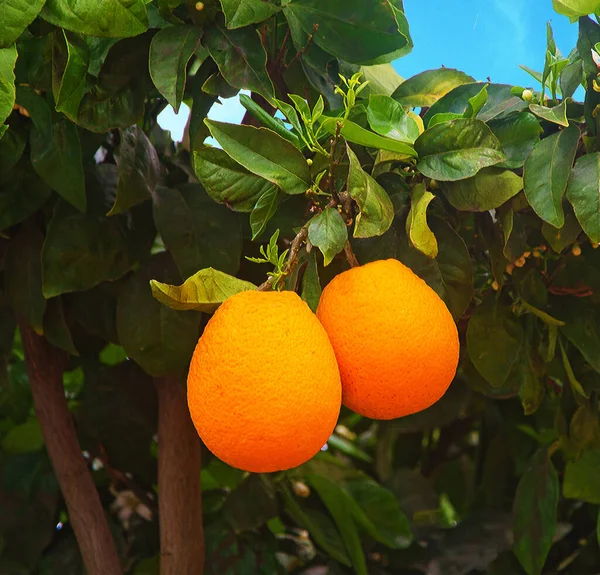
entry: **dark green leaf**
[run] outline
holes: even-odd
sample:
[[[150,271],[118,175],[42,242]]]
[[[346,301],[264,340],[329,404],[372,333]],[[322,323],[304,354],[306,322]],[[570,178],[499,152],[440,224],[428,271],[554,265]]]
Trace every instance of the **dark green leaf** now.
[[[393,221],[394,215],[394,207],[386,191],[369,175],[362,169],[359,159],[347,144],[347,153],[349,158],[350,166],[347,185],[349,194],[357,202],[359,209],[359,213],[356,217],[356,222],[353,235],[357,238],[367,238],[381,235],[389,229]]]
[[[388,96],[382,95],[371,95],[369,99],[369,105],[367,109],[367,117],[372,130],[385,137],[401,141],[413,143],[419,137],[420,133],[419,127],[414,119],[406,113],[402,105]]]
[[[560,253],[567,247],[574,243],[582,230],[572,209],[566,210],[564,226],[561,228],[556,228],[545,222],[542,224],[542,234],[550,246],[556,253]]]
[[[193,165],[196,175],[207,192],[214,200],[225,205],[231,209],[241,212],[251,212],[254,208],[258,199],[268,190],[274,187],[271,182],[252,173],[235,161],[222,150],[217,148],[206,147],[193,152]]]
[[[60,349],[62,349],[75,356],[79,355],[74,343],[72,336],[65,317],[63,303],[61,296],[48,300],[43,322],[43,330],[45,336],[51,344]]]
[[[120,131],[120,143],[115,155],[115,159],[118,169],[118,184],[115,202],[108,214],[110,216],[127,211],[134,206],[150,198],[158,182],[160,174],[160,163],[157,153],[152,144],[142,129],[137,126],[133,126]]]
[[[598,0],[553,0],[553,7],[555,11],[568,17],[574,23],[579,17],[588,15],[599,11]]]
[[[17,316],[23,318],[36,332],[41,334],[43,329],[43,317],[46,306],[46,301],[42,293],[42,275],[41,260],[42,244],[44,240],[42,233],[36,228],[29,226],[24,226],[11,240],[6,260],[6,271],[4,275],[6,294]]]
[[[546,389],[544,384],[535,372],[534,367],[528,353],[522,349],[521,356],[517,362],[516,368],[513,373],[519,383],[519,389],[518,393],[525,415],[530,415],[536,412],[539,408],[544,398]]]
[[[308,305],[315,314],[319,303],[322,291],[320,280],[316,254],[317,254],[316,250],[312,250],[309,255],[307,265],[302,278],[302,290],[301,297]]]
[[[41,14],[43,18],[55,26],[90,36],[105,37],[127,37],[142,34],[148,27],[148,17],[144,0],[106,0],[101,3],[91,0],[47,0]]]
[[[76,121],[80,104],[86,89],[86,82],[89,65],[89,47],[83,39],[72,33],[57,29],[54,33],[52,48],[52,88],[56,110],[65,113],[71,120]]]
[[[259,474],[252,474],[247,478],[229,496],[226,500],[222,510],[223,515],[237,532],[257,529],[264,525],[268,520],[278,515],[278,508],[275,490],[267,475]]]
[[[458,86],[471,83],[476,80],[461,71],[449,68],[439,68],[441,69],[430,70],[420,73],[410,78],[401,84],[392,95],[393,98],[405,106],[416,107],[427,107],[431,106],[441,98]]]
[[[40,450],[44,444],[44,440],[39,422],[34,416],[26,422],[11,428],[2,441],[2,449],[9,453],[27,453]]]
[[[34,20],[41,10],[46,0],[11,0],[0,3],[0,21],[3,25],[0,29],[0,49],[10,46],[21,34],[30,23]]]
[[[542,449],[535,454],[519,482],[515,498],[513,515],[515,540],[513,549],[521,564],[529,575],[540,575],[551,547],[557,526],[557,509],[559,497],[559,485],[558,476],[546,449]]]
[[[170,256],[165,253],[157,255],[132,276],[118,299],[117,310],[117,328],[120,341],[128,356],[135,360],[152,377],[182,373],[186,370],[199,337],[200,314],[189,311],[179,311],[168,308],[154,298],[149,282],[155,278],[163,281],[174,282],[178,280],[178,273]]]
[[[310,484],[319,495],[332,517],[341,536],[355,571],[357,575],[367,575],[366,561],[357,528],[352,516],[352,509],[355,504],[348,494],[338,485],[326,477],[319,475],[311,475],[307,478]]]
[[[267,55],[256,30],[252,27],[234,30],[229,30],[220,24],[216,24],[205,31],[202,41],[219,68],[220,72],[230,85],[240,89],[244,88],[256,92],[268,99],[274,97],[274,88],[266,69]]]
[[[564,223],[564,214],[562,204],[579,139],[579,128],[572,126],[539,142],[526,161],[524,167],[524,191],[530,204],[540,218],[557,228],[561,228]]]
[[[282,189],[287,194],[304,194],[311,186],[310,172],[305,159],[301,152],[289,142],[266,128],[255,128],[251,126],[244,126],[206,120],[207,125],[212,135],[232,158],[253,173],[268,180]]]
[[[103,133],[115,128],[126,128],[138,123],[143,116],[147,91],[151,81],[148,72],[148,55],[152,32],[118,41],[110,48],[99,73],[97,85],[84,95],[78,112],[77,123],[82,127],[93,132]]]
[[[424,184],[418,184],[413,187],[411,194],[411,208],[408,215],[406,223],[406,229],[407,235],[412,245],[419,251],[429,258],[436,258],[438,254],[438,244],[435,236],[429,227],[427,221],[427,209],[430,203],[435,197],[431,192],[427,191]]]
[[[5,172],[9,175],[4,182],[0,182],[0,231],[10,227],[25,220],[43,206],[51,194],[51,190],[30,166],[29,162],[22,161],[10,171]],[[11,129],[0,142],[0,174],[2,167],[1,155],[3,151],[2,141],[11,142]]]
[[[470,359],[481,375],[494,387],[500,387],[507,379],[518,356],[523,338],[523,330],[517,319],[510,310],[497,302],[493,296],[488,296],[474,311],[469,321],[466,340]]]
[[[563,98],[571,98],[575,92],[583,82],[583,62],[577,53],[577,57],[564,68],[560,77],[560,87]]]
[[[569,127],[569,122],[567,118],[567,102],[564,101],[560,104],[551,108],[535,104],[530,104],[529,108],[532,113],[541,118],[548,121],[565,127]]]
[[[160,186],[156,188],[153,197],[155,223],[166,247],[171,253],[183,278],[188,278],[202,268],[213,267],[225,272],[234,274],[238,271],[242,246],[242,232],[239,218],[224,206],[214,203],[199,184],[186,184],[177,189]]]
[[[149,57],[149,73],[156,87],[174,109],[177,114],[184,94],[187,75],[187,64],[197,48],[201,38],[201,29],[197,27],[184,25],[165,28],[159,31],[153,38],[150,46]]]
[[[479,120],[473,119],[460,119],[437,125],[425,131],[415,142],[415,148],[420,158],[418,168],[425,176],[442,181],[454,181],[474,176],[480,169],[497,164],[506,160],[499,141],[485,124]]]
[[[311,219],[308,230],[308,240],[323,253],[325,267],[329,264],[336,255],[342,251],[347,240],[347,230],[346,225],[342,217],[338,211],[331,207],[327,207],[322,212]]]
[[[473,270],[471,258],[464,242],[448,223],[439,218],[430,217],[429,224],[438,241],[439,251],[436,259],[430,259],[411,247],[406,237],[402,238],[398,245],[398,259],[408,266],[418,275],[443,299],[456,321],[461,317],[468,307],[473,295]]]
[[[600,485],[597,480],[598,475],[600,472],[600,449],[586,449],[578,460],[567,462],[563,483],[563,494],[565,498],[580,500],[595,504],[600,504]]]
[[[334,118],[323,116],[323,121],[322,126],[333,136],[336,132],[336,124],[341,121],[342,127],[339,133],[349,142],[354,143],[368,147],[392,151],[396,152],[410,158],[416,156],[415,150],[410,144],[379,135],[364,128],[350,120],[344,120],[340,118]]]
[[[186,280],[181,286],[170,285],[154,280],[150,282],[153,296],[163,304],[175,310],[195,310],[210,313],[214,312],[221,303],[231,296],[242,291],[255,290],[256,286],[250,282],[244,281],[214,269],[210,268],[200,271]]]
[[[456,182],[452,182],[444,187],[444,192],[449,201],[456,209],[465,211],[482,212],[497,208],[520,192],[523,188],[523,179],[512,172],[495,167],[481,169],[474,177]]]
[[[570,175],[566,192],[568,200],[573,206],[577,219],[584,231],[593,242],[600,243],[600,196],[598,185],[600,178],[600,153],[596,153],[584,155],[578,159]]]
[[[269,18],[278,11],[278,7],[267,0],[220,0],[225,18],[227,28],[232,29],[243,27],[253,24],[259,23]]]
[[[405,15],[388,3],[366,4],[360,0],[329,0],[325,4],[319,0],[293,0],[284,6],[284,11],[289,20],[290,15],[297,19],[306,34],[313,35],[314,41],[321,48],[343,60],[358,64],[380,64],[391,61],[398,56],[397,52],[409,46],[411,39],[400,30]]]
[[[262,235],[268,223],[275,214],[279,203],[279,189],[275,186],[271,185],[258,199],[250,215],[250,224],[252,232],[252,240],[256,239]]]
[[[10,178],[9,173],[22,156],[26,146],[27,141],[26,137],[22,132],[15,128],[8,128],[8,126],[4,126],[7,130],[5,134],[0,136],[0,185],[5,182],[9,184]],[[0,214],[3,212],[0,209]]]
[[[512,169],[522,167],[525,161],[533,149],[540,139],[540,135],[543,130],[538,121],[531,113],[525,111],[510,115],[505,118],[491,121],[489,126],[494,134],[499,140],[503,150],[508,160],[498,166]]]
[[[17,53],[16,44],[5,48],[0,48],[0,126],[12,112],[15,101],[15,79],[14,70],[17,59]]]
[[[572,304],[572,307],[565,307],[559,311],[563,313],[555,313],[561,319],[565,320],[565,325],[560,328],[562,332],[573,345],[579,349],[585,359],[596,371],[600,373],[600,327],[593,312],[584,308],[580,305]]]

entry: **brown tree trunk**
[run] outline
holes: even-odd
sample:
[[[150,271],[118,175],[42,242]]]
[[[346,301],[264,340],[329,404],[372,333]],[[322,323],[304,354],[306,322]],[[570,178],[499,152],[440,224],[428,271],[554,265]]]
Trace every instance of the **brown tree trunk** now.
[[[158,477],[161,554],[160,571],[161,575],[202,575],[204,565],[204,540],[202,518],[200,478],[201,465],[200,458],[200,441],[190,417],[187,405],[185,388],[177,376],[155,378],[159,404],[158,445]]]
[[[68,409],[62,379],[66,358],[65,354],[53,347],[42,337],[38,335],[25,323],[20,322],[20,330],[25,352],[26,368],[32,392],[36,414],[39,421],[47,449],[60,487],[65,500],[70,521],[77,539],[87,574],[92,575],[120,575],[123,571],[98,493],[81,451],[72,417]]]

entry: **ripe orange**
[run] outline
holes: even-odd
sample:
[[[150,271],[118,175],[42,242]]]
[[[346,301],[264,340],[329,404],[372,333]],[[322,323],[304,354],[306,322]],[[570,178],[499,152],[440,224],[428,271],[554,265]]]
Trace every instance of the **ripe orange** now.
[[[310,459],[324,446],[334,429],[341,406],[341,390],[340,377],[334,353],[326,333],[314,314],[296,293],[246,291],[233,296],[224,302],[209,321],[195,349],[188,376],[188,403],[192,419],[200,436],[210,451],[229,465],[252,472],[271,472],[295,467]]]
[[[341,376],[343,392],[343,403],[355,412],[374,419],[393,419],[423,410],[439,400],[448,388],[456,372],[459,353],[458,333],[452,317],[443,301],[425,282],[397,260],[382,260],[351,269],[335,277],[323,291],[316,315],[327,332],[336,354]]]

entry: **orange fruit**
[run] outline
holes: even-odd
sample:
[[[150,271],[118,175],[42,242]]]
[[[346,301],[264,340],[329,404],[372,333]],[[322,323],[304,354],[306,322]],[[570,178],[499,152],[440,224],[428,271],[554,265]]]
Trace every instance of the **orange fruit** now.
[[[336,355],[341,375],[344,405],[358,413],[373,419],[391,419],[421,411],[439,400],[448,388],[456,372],[459,354],[459,339],[454,321],[444,302],[425,282],[399,261],[390,259],[370,263],[351,269],[336,276],[323,291],[317,312],[318,317],[328,334]]]
[[[231,466],[253,472],[272,472],[296,467],[314,456],[326,443],[335,427],[341,406],[341,388],[339,372],[333,350],[325,331],[306,303],[294,292],[269,292],[247,291],[232,296],[222,304],[207,324],[194,352],[188,376],[188,404],[194,425],[208,449]]]

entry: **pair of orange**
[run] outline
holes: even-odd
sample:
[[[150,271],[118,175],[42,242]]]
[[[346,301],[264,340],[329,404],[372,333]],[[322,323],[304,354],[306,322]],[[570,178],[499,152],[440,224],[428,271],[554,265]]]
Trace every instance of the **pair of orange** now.
[[[342,403],[359,414],[376,419],[392,419],[422,410],[434,403],[443,395],[453,379],[458,364],[459,344],[456,326],[445,304],[425,282],[397,260],[385,260],[350,269],[334,278],[323,291],[316,316],[295,292],[241,292],[224,302],[208,323],[194,353],[188,377],[188,402],[192,419],[202,440],[215,455],[232,466],[254,472],[271,472],[295,467],[310,459],[324,446],[334,429]]]

